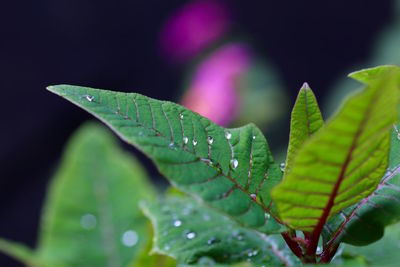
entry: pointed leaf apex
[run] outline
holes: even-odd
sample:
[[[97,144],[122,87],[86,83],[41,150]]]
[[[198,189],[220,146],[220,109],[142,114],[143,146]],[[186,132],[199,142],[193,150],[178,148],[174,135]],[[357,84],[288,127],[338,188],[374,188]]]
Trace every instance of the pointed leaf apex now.
[[[308,83],[306,82],[304,82],[301,88],[302,89],[306,90],[310,90],[311,89]]]

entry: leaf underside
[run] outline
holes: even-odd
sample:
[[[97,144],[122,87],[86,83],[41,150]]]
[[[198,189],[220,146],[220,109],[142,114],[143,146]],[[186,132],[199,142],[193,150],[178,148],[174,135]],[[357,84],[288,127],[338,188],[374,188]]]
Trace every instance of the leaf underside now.
[[[318,104],[316,98],[314,94],[306,82],[300,90],[291,114],[291,118],[290,133],[287,157],[285,165],[285,174],[286,176],[293,164],[294,159],[296,154],[300,148],[308,138],[320,129],[323,125],[323,121],[321,113],[319,109]]]
[[[400,147],[400,137],[399,130],[400,124],[396,124],[393,128],[391,132],[389,160],[389,166],[387,171],[381,180],[375,191],[359,202],[344,210],[330,219],[324,228],[323,235],[325,240],[330,244],[336,244],[342,241],[350,244],[359,245],[366,245],[375,241],[381,238],[383,234],[385,226],[392,224],[400,220]],[[351,76],[363,82],[368,83],[377,78],[376,74],[382,74],[382,71],[388,71],[394,67],[386,66],[381,71],[378,67],[361,71],[351,74]]]
[[[203,261],[205,257],[211,260],[215,263],[231,264],[241,262],[248,262],[258,266],[264,265],[269,266],[300,266],[299,260],[292,254],[279,235],[266,236],[254,230],[242,227],[230,218],[194,200],[184,196],[176,197],[171,196],[161,200],[159,203],[148,204],[143,202],[142,207],[144,212],[151,220],[155,229],[154,246],[153,251],[157,253],[166,254],[176,258],[179,263],[186,264],[198,264]]]
[[[216,125],[209,120],[177,104],[155,100],[135,93],[123,93],[68,85],[48,86],[48,90],[61,96],[89,112],[101,120],[117,133],[122,139],[138,148],[153,160],[158,169],[175,186],[181,190],[201,198],[211,206],[230,216],[244,226],[254,228],[264,233],[281,232],[283,227],[274,220],[272,215],[268,220],[265,214],[271,210],[271,205],[270,191],[273,186],[280,182],[282,174],[279,168],[272,158],[267,142],[258,128],[251,124],[241,128],[231,129],[225,129]]]
[[[317,228],[321,231],[323,225],[329,217],[335,214],[366,197],[375,189],[386,169],[388,160],[390,129],[397,118],[397,109],[398,97],[397,78],[392,75],[386,75],[382,79],[372,82],[363,91],[356,94],[349,99],[338,113],[326,126],[322,128],[307,141],[297,154],[293,165],[289,174],[284,177],[283,182],[272,191],[273,198],[277,205],[280,217],[292,228],[310,232]]]

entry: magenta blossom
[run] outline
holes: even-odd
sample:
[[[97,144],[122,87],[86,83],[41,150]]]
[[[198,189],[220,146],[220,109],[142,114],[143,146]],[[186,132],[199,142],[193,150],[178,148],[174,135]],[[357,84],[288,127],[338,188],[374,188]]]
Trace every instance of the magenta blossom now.
[[[187,107],[210,119],[216,123],[222,125],[228,125],[234,119],[236,114],[239,109],[239,103],[236,82],[248,69],[251,62],[251,55],[250,51],[246,46],[239,44],[230,44],[222,47],[212,54],[197,67],[189,87],[182,99],[182,104]]]
[[[228,31],[230,27],[230,16],[227,7],[221,1],[213,0],[195,0],[175,12],[165,24],[161,32],[161,48],[163,53],[173,61],[183,61],[192,57],[215,41]]]

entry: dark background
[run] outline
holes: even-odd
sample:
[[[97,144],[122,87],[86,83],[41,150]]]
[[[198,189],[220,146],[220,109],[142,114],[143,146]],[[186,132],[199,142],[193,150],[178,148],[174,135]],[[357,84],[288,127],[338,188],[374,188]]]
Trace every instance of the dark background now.
[[[160,55],[157,42],[160,28],[169,14],[187,1],[156,1],[52,0],[20,1],[3,1],[0,5],[0,77],[1,103],[0,160],[1,167],[0,190],[0,236],[34,246],[38,230],[40,211],[47,183],[57,165],[64,144],[70,134],[85,120],[91,118],[85,112],[45,90],[46,85],[66,83],[142,93],[159,99],[174,100],[181,84],[183,70],[168,64]],[[291,95],[292,102],[302,81],[309,81],[318,98],[323,101],[327,90],[340,75],[354,64],[362,62],[368,57],[374,40],[379,32],[393,19],[391,13],[392,1],[355,0],[339,1],[261,1],[230,0],[229,4],[233,10],[236,24],[235,30],[243,33],[251,39],[258,53],[275,65]],[[19,266],[7,257],[0,255],[0,266]],[[157,174],[149,161],[141,157],[152,174]]]

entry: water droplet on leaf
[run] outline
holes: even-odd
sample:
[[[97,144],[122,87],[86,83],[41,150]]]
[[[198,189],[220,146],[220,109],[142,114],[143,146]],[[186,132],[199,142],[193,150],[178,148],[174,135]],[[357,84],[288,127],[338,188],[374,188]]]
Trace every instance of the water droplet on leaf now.
[[[226,131],[225,134],[226,139],[230,140],[232,135],[231,136],[231,132],[230,131]]]
[[[124,232],[121,240],[124,246],[131,247],[135,246],[137,243],[139,238],[137,232],[132,230],[127,230],[129,231]]]
[[[176,227],[180,227],[182,225],[182,221],[178,220],[175,220],[173,223],[174,226]]]
[[[232,169],[236,169],[237,168],[239,163],[237,159],[232,159],[230,162],[230,164],[232,168]]]
[[[213,141],[213,137],[209,136],[207,138],[207,142],[210,146],[212,144],[214,140]]]
[[[220,242],[221,241],[213,237],[211,237],[211,238],[207,240],[207,244],[210,245]]]
[[[196,233],[192,231],[190,231],[186,234],[186,238],[190,240],[195,238],[196,237]]]
[[[181,112],[179,115],[180,120],[181,119],[182,120],[184,116],[183,115]]]
[[[86,95],[85,96],[86,100],[90,102],[92,102],[94,100],[94,96]]]
[[[250,197],[254,200],[256,200],[257,196],[256,194],[250,194]]]
[[[210,215],[208,214],[203,214],[202,218],[203,218],[204,221],[210,221]]]
[[[281,171],[284,172],[285,168],[285,163],[281,163],[280,166]]]
[[[183,143],[186,145],[188,142],[189,141],[188,137],[183,137]]]
[[[269,213],[265,213],[265,219],[269,219],[270,218],[270,214]]]
[[[82,227],[87,230],[90,230],[95,228],[97,224],[97,220],[95,216],[92,214],[84,214],[81,218],[80,222]]]
[[[253,134],[252,139],[255,140],[256,138],[255,134],[254,136]]]

